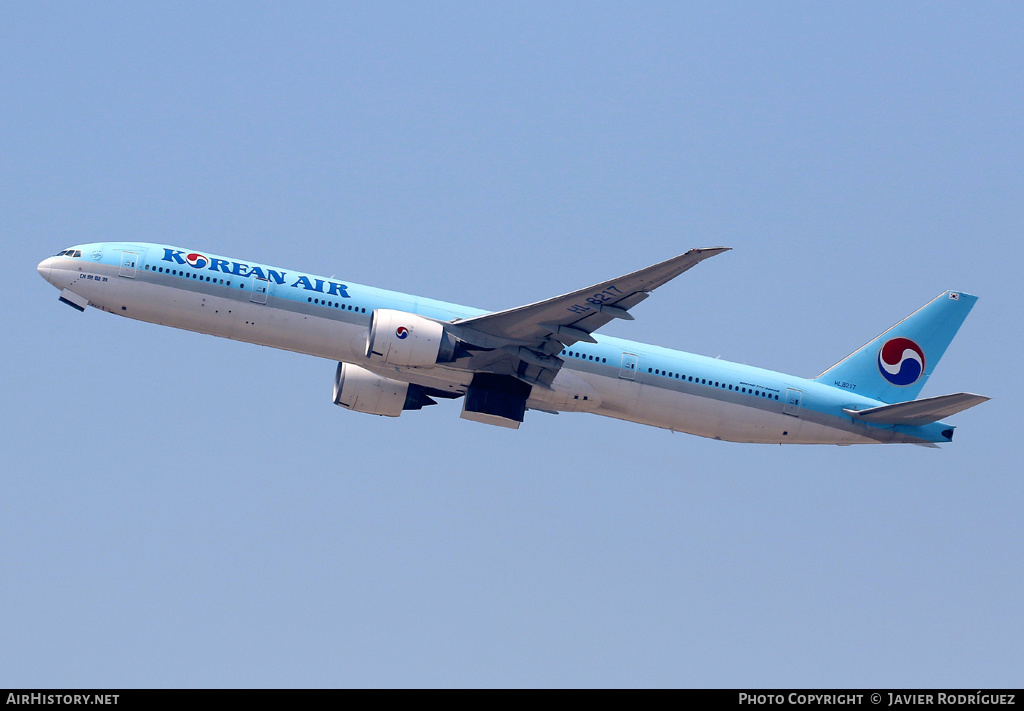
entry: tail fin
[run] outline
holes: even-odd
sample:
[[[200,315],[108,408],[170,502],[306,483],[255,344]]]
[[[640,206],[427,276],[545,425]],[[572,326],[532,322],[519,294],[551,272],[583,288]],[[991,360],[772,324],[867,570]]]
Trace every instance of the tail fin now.
[[[888,403],[908,401],[916,398],[976,301],[976,296],[954,291],[946,291],[930,302],[815,378],[817,382],[847,388],[853,387],[856,393]]]

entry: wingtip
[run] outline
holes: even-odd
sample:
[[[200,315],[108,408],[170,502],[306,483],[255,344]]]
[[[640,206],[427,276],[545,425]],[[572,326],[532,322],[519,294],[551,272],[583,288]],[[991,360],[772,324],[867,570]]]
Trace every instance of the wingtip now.
[[[731,251],[732,248],[728,247],[713,247],[711,248],[696,248],[689,250],[688,254],[698,254],[705,255],[709,257],[728,251]]]

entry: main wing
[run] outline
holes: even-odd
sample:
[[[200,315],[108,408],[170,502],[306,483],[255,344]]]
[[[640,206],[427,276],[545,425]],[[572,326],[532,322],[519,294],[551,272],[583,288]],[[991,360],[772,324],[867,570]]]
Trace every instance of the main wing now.
[[[595,343],[591,334],[615,318],[633,320],[628,310],[647,298],[651,291],[673,279],[708,258],[729,250],[723,247],[692,250],[658,264],[592,286],[528,305],[471,318],[451,324],[450,328],[463,341],[480,349],[468,351],[469,361],[458,365],[474,371],[510,375],[530,383],[549,386],[562,363],[557,354],[565,347],[580,341]]]

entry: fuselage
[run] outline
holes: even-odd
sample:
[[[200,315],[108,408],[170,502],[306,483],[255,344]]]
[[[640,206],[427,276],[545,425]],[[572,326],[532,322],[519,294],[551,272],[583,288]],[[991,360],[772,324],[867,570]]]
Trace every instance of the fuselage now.
[[[325,277],[154,243],[98,243],[75,246],[43,261],[37,269],[45,279],[72,299],[76,295],[101,310],[134,319],[359,365],[385,377],[453,393],[465,391],[473,373],[442,365],[427,368],[376,366],[366,361],[367,334],[374,309],[394,309],[446,322],[482,315],[482,310]],[[712,438],[739,442],[845,444],[889,442],[948,442],[952,425],[935,423],[922,426],[882,425],[853,420],[843,409],[861,410],[880,405],[879,401],[808,379],[647,344],[595,334],[596,343],[578,343],[561,351],[563,363],[552,390],[533,389],[527,407],[552,411],[581,411]]]

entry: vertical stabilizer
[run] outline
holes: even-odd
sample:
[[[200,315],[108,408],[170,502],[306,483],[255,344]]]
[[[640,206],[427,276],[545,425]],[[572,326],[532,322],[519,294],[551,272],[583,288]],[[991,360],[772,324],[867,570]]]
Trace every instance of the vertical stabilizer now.
[[[908,401],[916,398],[976,301],[976,296],[954,291],[946,291],[930,302],[821,374],[815,381],[851,390],[858,394],[888,403]]]

